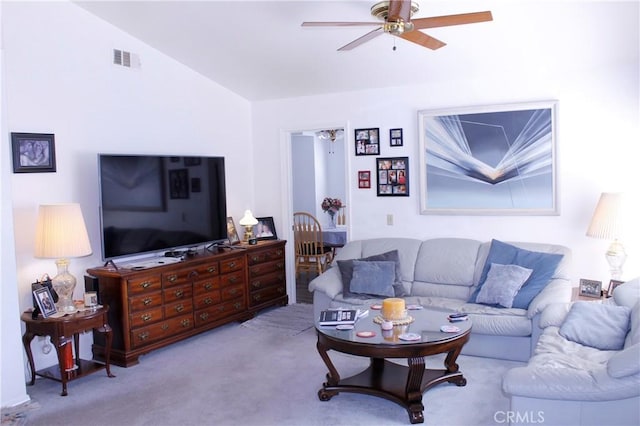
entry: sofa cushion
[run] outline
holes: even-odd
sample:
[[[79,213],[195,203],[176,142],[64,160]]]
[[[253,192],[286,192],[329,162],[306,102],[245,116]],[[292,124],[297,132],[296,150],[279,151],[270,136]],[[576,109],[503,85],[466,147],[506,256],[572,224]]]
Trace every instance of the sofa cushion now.
[[[401,275],[401,269],[398,250],[394,250],[387,252],[359,259],[341,260],[337,261],[340,271],[342,279],[343,297],[346,298],[358,297],[358,294],[353,294],[350,290],[350,286],[353,274],[354,262],[355,260],[364,261],[391,261],[395,262],[395,278],[393,286],[395,297],[402,297],[406,295],[406,292],[402,284]]]
[[[516,265],[504,265],[496,263],[492,263],[488,272],[487,277],[476,298],[477,303],[493,305],[498,305],[507,308],[511,308],[515,297],[518,291],[529,277],[533,270]]]
[[[363,261],[353,260],[353,272],[350,284],[350,289],[351,293],[385,297],[392,297],[395,295],[393,286],[395,278],[395,262],[391,261]]]
[[[640,360],[640,343],[638,343],[626,348],[612,356],[607,363],[607,371],[612,377],[619,378],[640,373],[640,363],[637,361]]]
[[[477,302],[477,296],[485,282],[491,263],[508,264],[513,264],[533,270],[529,278],[515,296],[513,303],[513,307],[524,309],[528,307],[531,302],[550,281],[559,263],[560,263],[564,255],[559,254],[530,251],[496,240],[492,240],[490,250],[485,263],[481,276],[479,284],[469,300],[472,303]]]
[[[603,350],[619,350],[623,348],[626,336],[629,330],[630,314],[630,309],[624,306],[609,305],[591,302],[575,302],[560,327],[559,334],[567,339],[585,346],[588,346]]]

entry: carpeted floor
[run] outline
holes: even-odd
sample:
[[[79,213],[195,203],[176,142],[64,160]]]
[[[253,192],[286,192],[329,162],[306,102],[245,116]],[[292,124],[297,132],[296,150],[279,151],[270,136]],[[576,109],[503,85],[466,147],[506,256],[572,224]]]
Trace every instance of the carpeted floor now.
[[[26,390],[39,408],[25,412],[26,425],[93,425],[136,425],[171,426],[175,425],[256,426],[307,425],[312,426],[409,425],[408,413],[401,407],[387,400],[366,395],[342,393],[325,402],[319,400],[317,393],[325,379],[327,369],[317,352],[315,330],[311,327],[293,336],[276,326],[249,327],[233,323],[153,352],[140,358],[140,364],[130,368],[112,367],[115,378],[108,378],[102,371],[69,383],[69,396],[60,397],[61,384],[50,380],[40,379]],[[495,425],[494,414],[509,409],[509,399],[500,391],[501,377],[506,370],[523,363],[475,357],[460,356],[457,361],[468,382],[464,388],[449,384],[439,385],[425,393],[423,400],[425,407],[425,425]],[[330,351],[330,355],[340,374],[347,378],[368,366],[368,359]],[[271,314],[287,317],[297,309],[286,307],[257,316]],[[426,365],[441,368],[443,357],[429,357]]]
[[[314,327],[313,312],[313,307],[309,304],[293,304],[283,307],[273,308],[268,311],[260,313],[259,315],[252,319],[243,323],[242,326],[251,329],[260,331],[264,330],[277,332],[282,335],[290,336],[294,336]]]

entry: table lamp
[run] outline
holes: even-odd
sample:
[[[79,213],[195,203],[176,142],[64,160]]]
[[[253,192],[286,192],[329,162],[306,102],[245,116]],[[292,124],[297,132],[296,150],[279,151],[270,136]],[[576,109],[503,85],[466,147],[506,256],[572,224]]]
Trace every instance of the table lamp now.
[[[92,254],[92,251],[86,227],[81,210],[80,204],[67,204],[43,205],[39,207],[35,238],[35,256],[39,258],[55,258],[58,272],[52,280],[52,286],[59,296],[58,305],[58,310],[67,313],[72,313],[76,311],[72,298],[74,289],[76,285],[76,278],[68,272],[69,262],[68,258],[86,256]]]
[[[244,242],[248,242],[249,240],[253,238],[253,226],[257,225],[258,221],[252,214],[251,210],[246,210],[244,216],[240,219],[239,224],[245,227],[244,238]]]
[[[602,193],[595,210],[586,234],[588,236],[603,239],[613,240],[606,252],[605,256],[610,266],[611,278],[616,280],[620,280],[622,275],[622,268],[626,259],[626,253],[622,244],[618,241],[623,231],[623,215],[622,202],[623,198],[621,193]]]

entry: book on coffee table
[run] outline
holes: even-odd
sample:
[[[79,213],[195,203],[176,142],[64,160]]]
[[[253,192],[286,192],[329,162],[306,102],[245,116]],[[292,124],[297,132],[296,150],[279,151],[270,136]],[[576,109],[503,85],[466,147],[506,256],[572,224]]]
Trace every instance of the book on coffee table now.
[[[360,310],[325,310],[320,313],[319,324],[321,326],[348,325],[353,325],[357,320],[360,316]]]

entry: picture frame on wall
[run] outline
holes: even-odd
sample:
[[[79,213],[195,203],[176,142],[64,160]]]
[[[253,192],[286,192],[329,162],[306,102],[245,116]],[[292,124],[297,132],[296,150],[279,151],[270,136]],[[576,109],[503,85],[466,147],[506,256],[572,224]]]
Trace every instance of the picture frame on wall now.
[[[390,129],[390,146],[393,147],[398,147],[403,146],[403,129],[401,128],[398,128],[394,129]]]
[[[371,187],[371,172],[368,170],[361,170],[363,171],[358,171],[358,187],[362,189],[367,189]]]
[[[277,240],[277,235],[273,217],[260,217],[256,218],[258,222],[253,228],[253,234],[257,240]]]
[[[595,298],[600,298],[602,293],[602,282],[600,281],[585,279],[580,279],[579,284],[579,295],[581,296]]]
[[[390,158],[376,158],[377,186],[377,196],[409,196],[409,157],[392,157]]]
[[[238,244],[240,243],[240,239],[233,219],[232,217],[227,217],[227,234],[229,242],[229,244],[233,245]]]
[[[47,318],[57,313],[57,309],[54,302],[54,299],[48,287],[44,286],[33,291],[33,296],[41,313],[44,318]]]
[[[438,110],[423,110],[418,112],[420,168],[420,192],[421,214],[508,215],[558,215],[556,165],[556,100],[547,101]]]
[[[379,128],[369,128],[367,129],[355,129],[355,150],[356,156],[371,155],[380,155],[380,149]]]
[[[25,133],[19,133],[11,132],[12,147],[13,167],[13,173],[33,173],[56,172],[55,142],[55,138],[54,134]]]

